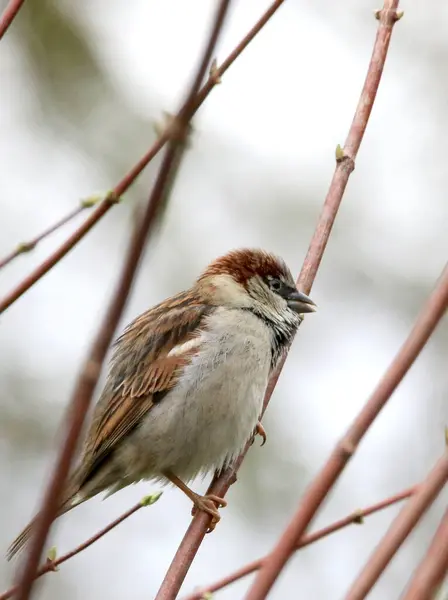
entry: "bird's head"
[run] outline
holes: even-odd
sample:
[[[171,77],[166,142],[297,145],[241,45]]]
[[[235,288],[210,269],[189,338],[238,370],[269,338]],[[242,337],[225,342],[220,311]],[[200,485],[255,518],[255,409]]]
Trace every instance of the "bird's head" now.
[[[275,325],[285,323],[296,326],[300,323],[302,314],[316,311],[316,306],[310,298],[297,290],[294,280],[288,267],[282,259],[274,255],[258,249],[238,249],[230,252],[212,262],[199,278],[197,284],[201,289],[202,293],[206,293],[213,304],[250,310],[263,319]]]

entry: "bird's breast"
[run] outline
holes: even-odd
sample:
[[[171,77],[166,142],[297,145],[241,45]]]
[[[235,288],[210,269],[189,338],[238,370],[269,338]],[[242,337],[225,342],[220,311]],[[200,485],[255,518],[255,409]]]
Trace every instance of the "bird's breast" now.
[[[200,472],[223,468],[237,457],[252,433],[260,415],[270,369],[271,351],[270,347],[271,341],[268,329],[256,316],[244,311],[218,309],[209,319],[201,335],[201,343],[196,354],[189,365],[185,367],[176,387],[156,406],[150,411],[152,420],[157,417],[159,434],[164,430],[164,440],[170,440],[170,446],[165,454],[167,464],[163,468],[169,468],[181,478],[190,479]]]

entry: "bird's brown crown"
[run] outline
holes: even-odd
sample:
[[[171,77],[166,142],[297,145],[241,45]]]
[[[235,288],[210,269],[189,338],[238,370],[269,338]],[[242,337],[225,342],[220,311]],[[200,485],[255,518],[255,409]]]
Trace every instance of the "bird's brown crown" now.
[[[210,264],[200,277],[199,281],[212,276],[225,274],[229,275],[237,282],[243,285],[253,277],[257,275],[263,278],[269,276],[279,278],[291,279],[291,275],[286,265],[282,259],[274,255],[259,249],[236,249],[218,258]]]

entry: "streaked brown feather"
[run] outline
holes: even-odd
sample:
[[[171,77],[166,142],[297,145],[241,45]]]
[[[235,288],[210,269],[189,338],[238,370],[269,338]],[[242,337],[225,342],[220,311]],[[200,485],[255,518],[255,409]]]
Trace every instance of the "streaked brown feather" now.
[[[102,395],[97,404],[91,427],[87,437],[78,478],[80,488],[89,479],[96,469],[130,431],[136,426],[155,403],[155,396],[163,395],[173,388],[183,368],[197,351],[197,347],[189,348],[182,354],[167,356],[172,349],[187,342],[198,335],[204,326],[204,319],[214,308],[193,296],[191,290],[179,294],[137,317],[127,328],[115,344],[109,377]]]

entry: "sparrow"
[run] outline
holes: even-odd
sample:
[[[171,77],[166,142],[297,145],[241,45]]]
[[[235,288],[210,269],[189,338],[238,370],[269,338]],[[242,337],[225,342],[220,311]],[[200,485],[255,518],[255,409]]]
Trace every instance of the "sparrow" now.
[[[110,494],[141,480],[154,480],[172,484],[184,492],[193,503],[193,511],[204,511],[212,516],[210,531],[220,519],[218,508],[227,506],[224,499],[212,494],[199,495],[186,484],[199,475],[220,471],[232,464],[255,433],[266,434],[259,421],[268,380],[291,343],[305,313],[315,312],[316,306],[308,296],[298,291],[290,271],[282,259],[259,249],[236,249],[213,261],[198,278],[191,288],[165,300],[136,318],[115,342],[105,386],[96,405],[78,466],[67,481],[57,517],[102,492]],[[28,541],[33,525],[32,521],[8,548],[8,560]]]

